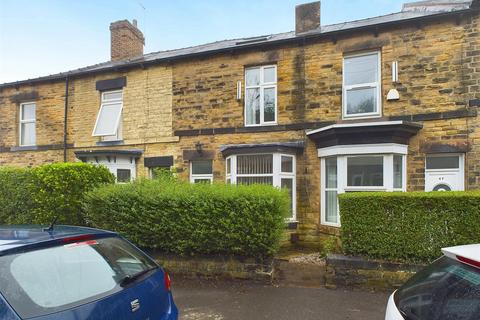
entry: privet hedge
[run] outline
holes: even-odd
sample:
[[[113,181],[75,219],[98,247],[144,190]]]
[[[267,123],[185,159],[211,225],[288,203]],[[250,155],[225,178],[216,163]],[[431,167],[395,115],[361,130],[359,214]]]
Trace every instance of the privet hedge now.
[[[115,182],[114,178],[107,168],[83,163],[60,163],[45,165],[31,169],[0,168],[0,224],[48,224],[58,215],[58,223],[77,225],[85,225],[82,208],[82,202],[85,192],[92,190],[98,186]]]
[[[164,252],[186,255],[201,254],[222,254],[262,258],[271,255],[277,250],[284,226],[284,221],[289,209],[289,199],[287,193],[269,186],[256,185],[252,186],[232,186],[221,184],[191,184],[162,179],[122,185],[105,186],[87,194],[85,201],[85,209],[89,223],[98,227],[118,231],[140,246],[160,250]]]
[[[355,255],[362,255],[374,258],[414,262],[428,262],[440,256],[442,247],[474,243],[480,243],[480,192],[413,192],[411,193],[347,193],[339,196],[340,210],[342,226],[342,243],[345,253]]]
[[[30,186],[32,179],[32,174],[30,170],[23,169],[2,167],[0,170],[0,224],[14,224],[31,223],[33,214],[34,203],[31,195]]]
[[[81,225],[85,224],[84,214],[82,210],[82,202],[85,193],[102,185],[114,183],[115,178],[106,167],[83,163],[60,163],[45,165],[32,169],[33,182],[31,187],[35,214],[34,223],[44,223],[52,220],[58,215],[58,223]]]

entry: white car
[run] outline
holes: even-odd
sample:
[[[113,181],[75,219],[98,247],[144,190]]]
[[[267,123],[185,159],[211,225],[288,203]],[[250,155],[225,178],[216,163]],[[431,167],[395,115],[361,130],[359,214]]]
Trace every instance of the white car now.
[[[440,258],[408,280],[405,284],[390,296],[387,307],[385,320],[480,320],[480,244],[469,245],[452,247],[442,249],[444,256]]]

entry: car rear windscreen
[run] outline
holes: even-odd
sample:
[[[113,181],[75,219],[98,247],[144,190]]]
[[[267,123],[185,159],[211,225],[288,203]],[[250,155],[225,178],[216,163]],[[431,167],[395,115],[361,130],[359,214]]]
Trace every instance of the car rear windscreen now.
[[[125,240],[117,237],[110,237],[73,243],[10,255],[0,257],[0,291],[9,303],[22,318],[28,318],[62,311],[105,297],[121,290],[121,285],[122,280],[142,272],[157,267],[153,261]]]
[[[395,293],[394,299],[397,307],[407,320],[415,320],[419,319],[426,320],[473,320],[480,319],[480,269],[461,263],[446,257],[442,257],[425,269],[419,272]]]

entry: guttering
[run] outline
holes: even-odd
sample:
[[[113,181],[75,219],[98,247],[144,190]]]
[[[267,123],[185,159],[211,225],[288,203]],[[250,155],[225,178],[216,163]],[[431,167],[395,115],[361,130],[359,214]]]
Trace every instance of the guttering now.
[[[67,123],[68,119],[68,105],[69,85],[69,79],[68,74],[65,78],[65,90],[64,111],[64,122],[63,143],[63,156],[64,162],[67,162],[67,141],[68,133],[67,129],[68,129]]]
[[[449,16],[462,16],[469,13],[478,12],[478,8],[471,8],[455,11],[444,12],[423,16],[415,17],[399,20],[390,21],[374,24],[346,29],[336,30],[328,32],[307,32],[303,34],[296,35],[290,38],[269,41],[236,46],[231,46],[223,48],[176,55],[172,56],[145,61],[126,62],[122,64],[91,70],[87,70],[83,71],[79,70],[33,79],[23,80],[8,83],[0,84],[0,88],[57,80],[64,78],[66,73],[69,77],[101,73],[112,70],[117,71],[135,68],[142,68],[160,63],[168,63],[179,60],[195,57],[200,57],[222,53],[226,53],[255,48],[259,48],[300,42],[301,43],[307,40],[331,37],[335,38],[335,36],[354,32],[372,30],[377,31],[383,27],[401,25],[407,23],[415,22],[425,20],[432,20]]]

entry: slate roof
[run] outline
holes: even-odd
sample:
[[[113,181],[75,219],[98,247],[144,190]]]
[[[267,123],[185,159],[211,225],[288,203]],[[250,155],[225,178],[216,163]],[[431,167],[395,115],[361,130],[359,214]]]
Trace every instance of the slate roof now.
[[[428,18],[438,17],[451,14],[459,14],[470,10],[480,0],[428,0],[405,4],[401,12],[370,18],[322,26],[314,30],[296,35],[294,31],[262,36],[236,39],[224,40],[201,45],[172,50],[162,51],[147,54],[126,60],[105,62],[69,71],[37,78],[1,84],[0,88],[5,87],[30,83],[62,79],[68,76],[72,77],[92,73],[98,73],[104,71],[170,61],[194,56],[203,55],[261,46],[297,41],[301,39],[335,35],[341,33],[370,28],[379,28],[388,25]]]

